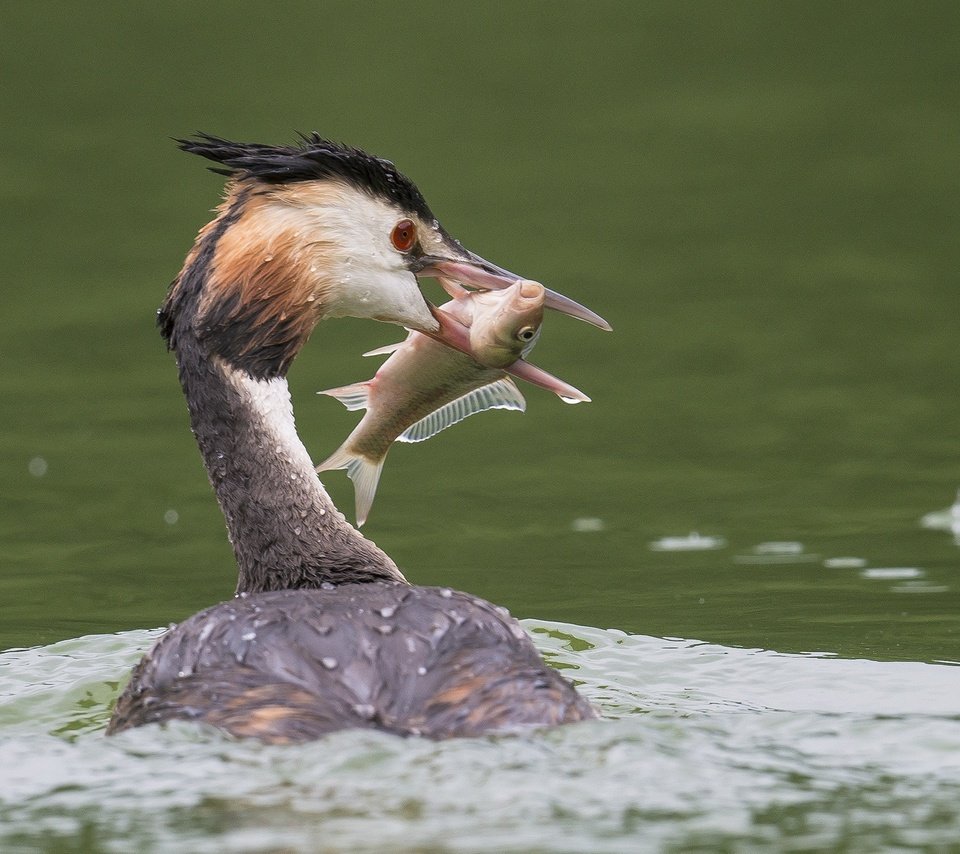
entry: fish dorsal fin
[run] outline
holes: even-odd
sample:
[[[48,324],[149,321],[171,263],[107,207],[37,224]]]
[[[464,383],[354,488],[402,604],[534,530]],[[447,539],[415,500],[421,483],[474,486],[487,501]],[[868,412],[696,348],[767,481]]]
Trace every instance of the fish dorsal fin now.
[[[474,390],[441,407],[414,424],[398,437],[396,441],[411,443],[425,441],[445,429],[474,414],[491,409],[505,409],[525,411],[526,403],[523,395],[511,379],[503,378]]]
[[[333,397],[338,400],[350,411],[368,409],[370,381],[366,381],[350,385],[317,392],[317,393]]]
[[[392,344],[383,346],[366,352],[361,355],[364,357],[370,357],[384,355],[389,355],[396,351],[405,342],[399,342]]]

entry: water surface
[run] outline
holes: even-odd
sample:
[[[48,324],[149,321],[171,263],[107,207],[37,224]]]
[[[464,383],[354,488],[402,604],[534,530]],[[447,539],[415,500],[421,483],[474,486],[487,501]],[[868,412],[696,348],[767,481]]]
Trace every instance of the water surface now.
[[[196,726],[148,727],[105,740],[106,705],[125,671],[158,632],[140,631],[85,637],[4,656],[0,693],[18,696],[0,716],[0,758],[6,775],[0,795],[0,843],[5,851],[56,849],[72,838],[91,851],[408,851],[623,851],[946,850],[956,842],[956,805],[960,790],[960,712],[954,667],[907,662],[880,662],[779,654],[531,620],[524,623],[551,661],[574,677],[607,719],[524,736],[434,742],[349,731],[306,746],[280,747],[233,741]]]
[[[960,481],[958,336],[960,17],[954,4],[527,4],[512,11],[433,4],[290,3],[267,15],[258,4],[135,5],[8,4],[0,15],[7,46],[0,54],[0,246],[5,264],[0,332],[0,650],[0,669],[2,848],[66,850],[360,850],[402,837],[413,850],[830,849],[945,848],[957,835],[960,555],[951,526],[920,523],[953,504]],[[154,312],[222,185],[198,160],[176,152],[168,137],[199,130],[276,143],[311,128],[388,156],[417,181],[446,227],[480,254],[586,303],[613,322],[614,335],[550,316],[533,360],[589,392],[594,403],[570,408],[531,388],[528,412],[480,415],[424,444],[392,451],[367,530],[416,583],[453,585],[511,607],[611,720],[530,738],[435,745],[347,733],[306,749],[264,749],[179,727],[104,740],[100,732],[127,668],[159,628],[230,595],[236,569],[191,436],[172,361],[154,329]],[[363,351],[396,339],[398,329],[346,319],[321,326],[290,376],[301,435],[317,460],[339,445],[356,418],[315,391],[368,377]],[[339,505],[352,506],[352,487],[340,472],[324,478]]]

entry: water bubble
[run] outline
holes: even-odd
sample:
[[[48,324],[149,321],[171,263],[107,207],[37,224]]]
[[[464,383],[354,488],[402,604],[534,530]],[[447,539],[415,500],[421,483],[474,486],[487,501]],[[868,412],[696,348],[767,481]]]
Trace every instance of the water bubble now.
[[[177,511],[173,509],[169,509],[164,513],[163,518],[164,522],[169,525],[175,525],[179,520],[179,515]]]
[[[245,641],[253,641],[256,637],[256,632],[252,631],[242,634],[241,639]]]
[[[923,570],[915,567],[877,567],[863,570],[860,574],[864,579],[875,580],[902,580],[922,578],[925,574]]]
[[[427,671],[426,667],[422,666],[418,667],[417,672],[420,675],[424,675],[428,672]]]
[[[42,457],[38,456],[31,459],[28,464],[28,470],[31,475],[38,478],[46,475],[48,471],[48,462]]]
[[[726,546],[726,540],[718,536],[703,536],[696,532],[692,532],[684,536],[666,536],[650,543],[649,548],[655,551],[695,551],[719,549]]]
[[[325,657],[321,659],[321,663],[323,667],[329,670],[335,669],[338,663],[336,659],[332,657]]]
[[[392,617],[395,613],[396,609],[394,606],[386,606],[378,610],[380,615],[380,616],[384,618],[388,618]]]

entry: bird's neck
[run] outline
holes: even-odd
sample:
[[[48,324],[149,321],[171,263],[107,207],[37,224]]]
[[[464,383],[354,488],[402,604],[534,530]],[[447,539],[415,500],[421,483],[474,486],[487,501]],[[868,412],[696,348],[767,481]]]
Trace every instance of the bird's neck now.
[[[209,357],[197,340],[190,335],[179,338],[176,347],[181,382],[187,399],[193,430],[224,516],[239,568],[238,593],[291,588],[315,588],[327,583],[405,580],[391,558],[344,520],[319,481],[307,451],[297,435],[286,378],[254,379],[217,357]]]

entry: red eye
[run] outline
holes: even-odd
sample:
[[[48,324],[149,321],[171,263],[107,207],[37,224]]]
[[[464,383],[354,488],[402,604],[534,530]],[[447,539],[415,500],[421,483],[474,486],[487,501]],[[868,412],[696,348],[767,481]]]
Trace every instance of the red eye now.
[[[414,245],[416,241],[416,232],[414,224],[410,219],[403,219],[396,224],[393,229],[391,235],[391,242],[396,249],[402,252],[409,251]]]

